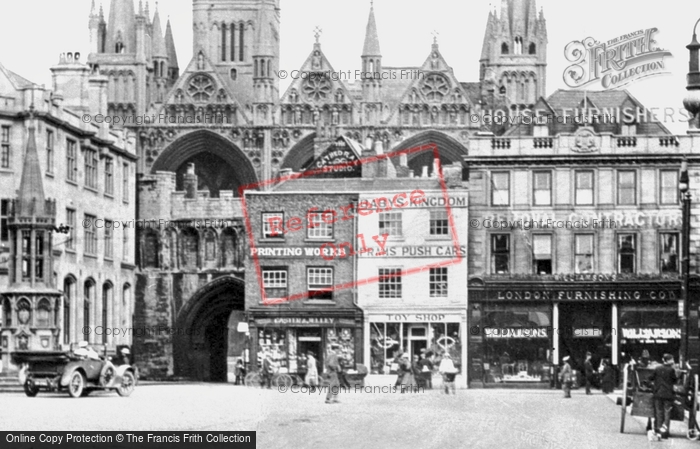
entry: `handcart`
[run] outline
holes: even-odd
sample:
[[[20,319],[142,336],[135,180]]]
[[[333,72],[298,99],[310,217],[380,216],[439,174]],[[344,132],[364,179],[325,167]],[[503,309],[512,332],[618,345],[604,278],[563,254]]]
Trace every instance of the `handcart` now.
[[[620,432],[625,433],[625,420],[629,410],[629,415],[649,418],[654,418],[654,406],[651,377],[654,368],[647,367],[643,368],[627,363],[623,368],[623,395],[620,402],[621,406],[621,413]],[[688,413],[688,427],[687,438],[697,441],[700,431],[696,420],[698,405],[698,375],[690,376],[690,370],[680,370],[679,381],[674,387],[675,397],[671,417],[671,421],[685,421],[685,414]],[[647,430],[651,428],[651,419],[648,419]]]

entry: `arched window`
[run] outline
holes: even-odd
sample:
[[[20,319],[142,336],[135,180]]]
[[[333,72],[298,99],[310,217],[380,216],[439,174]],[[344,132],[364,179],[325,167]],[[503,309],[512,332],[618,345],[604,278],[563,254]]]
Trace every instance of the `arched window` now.
[[[178,257],[177,234],[175,230],[171,230],[169,233],[169,264],[171,270],[176,270],[178,267]]]
[[[231,62],[235,62],[235,35],[236,31],[235,24],[232,23],[230,26],[230,58]]]
[[[165,63],[166,62],[162,61],[160,63],[160,75],[161,77],[165,76]]]
[[[108,332],[105,332],[109,325],[109,309],[112,302],[112,284],[108,282],[103,283],[102,296],[102,308],[101,312],[102,338],[102,343],[107,345],[107,338]]]
[[[518,36],[514,38],[514,55],[518,55],[522,54],[522,37]]]
[[[122,294],[122,312],[121,317],[122,321],[122,325],[125,326],[129,325],[131,314],[131,288],[130,284],[126,283],[123,287]]]
[[[221,243],[222,266],[227,267],[239,267],[241,264],[240,256],[238,253],[238,237],[234,229],[228,228],[222,232]]]
[[[227,45],[227,25],[224,23],[222,23],[221,28],[221,61],[226,61]]]
[[[238,80],[237,79],[237,69],[234,68],[230,70],[230,78],[234,81]]]
[[[244,34],[244,25],[242,22],[239,26],[239,61],[244,61],[245,59],[245,54],[244,47],[245,49]]]
[[[530,43],[528,51],[529,55],[535,55],[536,53],[536,44],[534,43]]]
[[[187,269],[196,269],[198,265],[199,236],[196,230],[192,228],[187,228],[183,230],[181,237],[181,250],[183,267]]]
[[[12,318],[12,309],[10,301],[7,297],[3,301],[3,317],[4,327],[11,327],[13,322]]]
[[[72,276],[68,276],[64,278],[63,289],[64,298],[63,307],[63,340],[64,344],[69,344],[71,341],[72,332],[71,327],[71,309],[75,296],[75,287],[76,283],[74,278]]]
[[[158,236],[157,231],[150,229],[144,230],[143,243],[141,254],[142,266],[145,268],[158,268]]]
[[[509,53],[509,47],[507,43],[502,43],[501,48],[501,54],[506,55]]]
[[[115,53],[119,54],[124,53],[124,46],[122,42],[117,42],[115,45]]]
[[[205,238],[205,260],[210,261],[215,260],[216,256],[216,233],[210,229],[206,231]]]
[[[271,60],[267,60],[267,67],[266,71],[268,79],[270,76],[271,78]]]
[[[36,326],[40,328],[46,328],[51,326],[51,307],[50,303],[47,298],[42,298],[39,302],[38,306],[37,315]]]
[[[368,72],[373,73],[374,71],[374,60],[370,59],[369,61]]]
[[[83,327],[87,332],[92,324],[91,319],[91,305],[94,300],[95,292],[95,284],[92,279],[88,279],[84,285],[83,310]],[[88,337],[84,338],[87,340],[92,340],[91,336],[94,334],[90,332]]]
[[[19,300],[17,306],[18,318],[19,324],[26,325],[30,323],[31,315],[31,306],[29,302],[25,297]]]

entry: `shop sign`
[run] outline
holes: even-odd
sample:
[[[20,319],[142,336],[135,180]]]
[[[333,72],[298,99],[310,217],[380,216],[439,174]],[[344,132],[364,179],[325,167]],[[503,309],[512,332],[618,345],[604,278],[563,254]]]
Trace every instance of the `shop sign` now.
[[[577,291],[573,290],[569,291],[550,290],[536,291],[525,291],[509,290],[489,292],[489,296],[495,296],[497,300],[512,301],[615,301],[650,300],[677,300],[676,295],[674,291],[660,290],[613,291],[588,289],[588,290]]]
[[[466,257],[467,253],[466,245],[456,246],[392,246],[386,247],[382,252],[376,251],[360,252],[360,255],[366,257],[454,257]]]
[[[622,328],[622,338],[633,340],[643,340],[650,342],[661,340],[677,339],[681,339],[681,328]]]
[[[354,320],[348,319],[342,319],[327,317],[277,317],[273,318],[265,318],[255,319],[256,326],[277,325],[306,326],[319,326],[336,325],[353,326],[355,325]]]
[[[394,314],[372,315],[370,317],[370,322],[406,322],[410,323],[421,322],[463,322],[461,315],[451,314],[429,313],[412,314],[408,313],[406,314]]]
[[[486,338],[548,338],[547,328],[492,328],[486,327],[484,330],[484,334]]]
[[[573,328],[573,336],[579,338],[598,338],[603,336],[602,329],[598,328]]]

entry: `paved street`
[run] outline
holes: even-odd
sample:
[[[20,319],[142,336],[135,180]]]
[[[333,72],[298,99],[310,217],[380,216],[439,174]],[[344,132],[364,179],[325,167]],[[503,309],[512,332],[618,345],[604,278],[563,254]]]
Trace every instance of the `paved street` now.
[[[575,390],[572,400],[564,400],[559,391],[517,390],[460,390],[455,397],[442,395],[436,390],[413,394],[379,393],[354,393],[342,395],[340,404],[325,404],[322,396],[268,390],[257,390],[228,385],[187,384],[183,385],[140,385],[129,399],[110,393],[94,393],[88,398],[72,399],[65,395],[40,394],[36,399],[13,393],[0,395],[0,428],[9,430],[257,430],[259,448],[295,448],[318,447],[350,448],[361,447],[404,448],[408,445],[423,448],[491,448],[498,447],[525,448],[529,447],[582,448],[697,447],[683,436],[685,430],[682,424],[674,422],[671,427],[675,437],[666,443],[648,443],[644,431],[644,421],[628,418],[626,434],[619,434],[619,410],[610,399],[599,393],[589,397]]]

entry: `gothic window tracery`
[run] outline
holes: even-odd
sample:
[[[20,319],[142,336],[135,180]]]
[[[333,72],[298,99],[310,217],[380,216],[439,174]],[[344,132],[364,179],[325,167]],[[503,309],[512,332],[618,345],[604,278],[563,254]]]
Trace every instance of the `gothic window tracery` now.
[[[444,76],[437,74],[429,74],[426,78],[421,89],[421,91],[428,101],[440,101],[450,92],[450,83]]]
[[[328,79],[320,74],[316,74],[316,76],[311,76],[304,82],[303,90],[308,100],[316,102],[327,100],[332,90],[332,86]]]
[[[208,102],[215,90],[214,81],[209,77],[202,74],[198,74],[191,79],[188,86],[188,93],[195,102]]]

